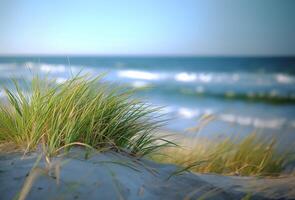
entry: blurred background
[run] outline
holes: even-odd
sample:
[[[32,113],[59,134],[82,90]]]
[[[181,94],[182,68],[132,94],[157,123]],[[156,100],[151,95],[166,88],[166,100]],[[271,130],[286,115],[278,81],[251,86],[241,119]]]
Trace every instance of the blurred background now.
[[[232,135],[245,135],[254,131],[267,136],[277,135],[286,144],[295,140],[295,11],[295,0],[261,0],[257,1],[227,0],[173,0],[121,1],[117,0],[103,1],[61,1],[5,0],[0,2],[0,83],[9,87],[11,77],[21,81],[30,81],[33,74],[47,75],[56,78],[56,83],[61,83],[79,72],[94,75],[107,72],[105,80],[135,88],[142,88],[138,95],[154,105],[165,106],[163,110],[171,119],[164,129],[181,134],[197,134],[209,137],[216,137]],[[209,117],[213,120],[201,129],[187,129],[200,125],[200,118]],[[3,98],[3,90],[0,94]]]

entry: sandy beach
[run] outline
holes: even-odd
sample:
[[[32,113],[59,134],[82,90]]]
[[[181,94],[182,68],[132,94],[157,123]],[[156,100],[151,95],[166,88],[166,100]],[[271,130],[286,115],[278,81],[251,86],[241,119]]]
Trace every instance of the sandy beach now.
[[[160,164],[144,159],[137,159],[125,153],[119,153],[110,151],[102,153],[96,152],[91,152],[87,160],[85,157],[85,151],[81,148],[73,148],[67,155],[63,155],[52,158],[49,166],[42,157],[40,163],[35,163],[39,156],[37,153],[31,153],[25,156],[20,153],[15,153],[1,154],[0,159],[1,172],[0,177],[1,186],[0,191],[0,195],[2,199],[11,199],[25,195],[26,199],[124,199],[202,199],[241,199],[247,197],[251,199],[291,199],[295,198],[294,187],[294,176],[274,178],[263,178],[228,176],[209,174],[200,174],[188,172],[184,172],[180,174],[174,175],[179,169],[176,165]]]

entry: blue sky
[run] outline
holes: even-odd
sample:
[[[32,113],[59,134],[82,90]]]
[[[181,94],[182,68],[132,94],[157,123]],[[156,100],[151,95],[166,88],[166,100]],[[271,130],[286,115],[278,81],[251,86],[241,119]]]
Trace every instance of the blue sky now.
[[[0,0],[0,54],[59,54],[63,55],[80,54],[117,55],[236,55],[295,55],[295,1],[289,0],[186,0],[93,0],[51,0],[45,1],[35,0]]]

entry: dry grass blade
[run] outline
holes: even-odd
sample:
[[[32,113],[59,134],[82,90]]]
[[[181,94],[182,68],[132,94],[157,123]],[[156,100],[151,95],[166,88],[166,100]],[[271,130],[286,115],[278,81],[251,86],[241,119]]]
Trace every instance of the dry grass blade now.
[[[284,166],[294,159],[294,153],[293,155],[287,150],[282,152],[277,150],[276,145],[277,141],[273,138],[269,139],[264,139],[253,133],[242,139],[237,139],[227,138],[218,142],[214,142],[209,140],[205,141],[203,140],[199,142],[197,138],[194,143],[187,144],[187,142],[183,142],[186,146],[185,148],[165,147],[158,152],[159,154],[152,157],[155,160],[160,162],[176,164],[183,167],[172,174],[172,176],[180,174],[185,171],[189,170],[204,173],[215,173],[228,175],[255,176],[278,176],[284,168]]]

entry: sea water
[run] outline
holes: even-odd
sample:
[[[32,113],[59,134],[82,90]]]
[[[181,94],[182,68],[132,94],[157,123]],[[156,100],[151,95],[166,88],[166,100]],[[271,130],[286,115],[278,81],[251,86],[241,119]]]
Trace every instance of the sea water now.
[[[285,137],[285,141],[294,141],[295,135],[295,58],[282,57],[266,58],[193,57],[106,57],[84,56],[60,56],[56,57],[50,56],[34,57],[0,57],[0,85],[9,85],[9,79],[13,78],[21,80],[25,79],[30,80],[34,73],[55,77],[57,83],[61,83],[77,73],[96,75],[106,72],[105,80],[135,88],[146,88],[137,94],[155,106],[164,106],[163,111],[170,119],[164,129],[186,134],[193,131],[206,136],[248,134],[254,131],[260,133]],[[205,117],[213,119],[200,129],[191,129],[198,126]]]

